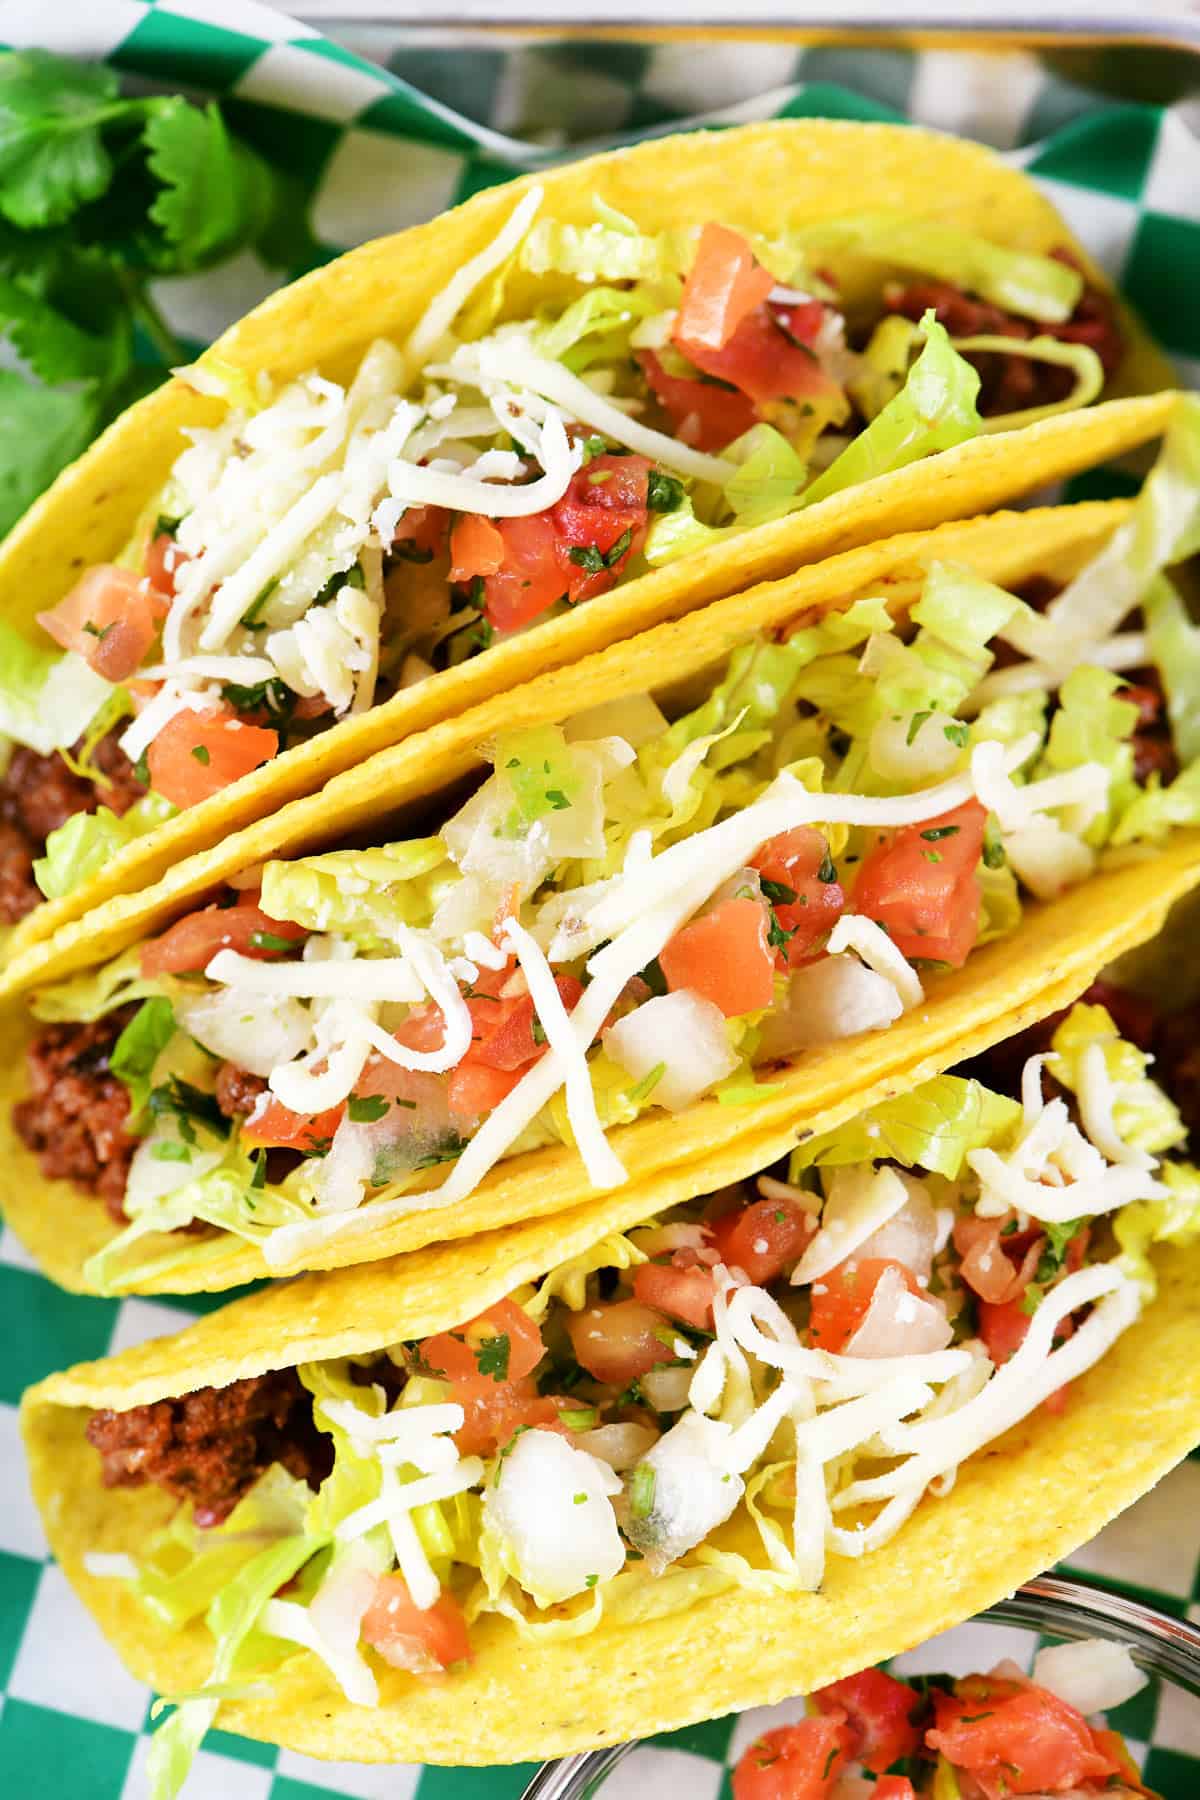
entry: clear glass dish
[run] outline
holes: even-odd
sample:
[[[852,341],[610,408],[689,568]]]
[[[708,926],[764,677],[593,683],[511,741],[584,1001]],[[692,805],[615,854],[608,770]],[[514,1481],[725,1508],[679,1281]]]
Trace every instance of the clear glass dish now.
[[[1121,1595],[1053,1576],[1044,1576],[1025,1585],[1011,1598],[996,1604],[978,1617],[991,1623],[1019,1627],[1043,1637],[1072,1640],[1097,1637],[1124,1643],[1144,1673],[1200,1699],[1200,1626],[1169,1616]],[[637,1741],[572,1756],[543,1766],[527,1787],[521,1800],[587,1800],[599,1791],[613,1770],[640,1747]]]

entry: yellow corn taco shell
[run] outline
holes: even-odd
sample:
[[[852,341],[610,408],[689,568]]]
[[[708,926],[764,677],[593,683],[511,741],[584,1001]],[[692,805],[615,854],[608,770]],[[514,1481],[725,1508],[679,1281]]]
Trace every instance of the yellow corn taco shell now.
[[[1174,1251],[1156,1257],[1159,1296],[1072,1392],[1065,1415],[1039,1413],[963,1465],[948,1496],[925,1499],[888,1545],[860,1559],[832,1558],[820,1593],[762,1594],[728,1589],[667,1617],[617,1624],[606,1621],[582,1639],[528,1642],[494,1614],[474,1626],[475,1661],[439,1683],[424,1684],[382,1665],[378,1708],[351,1706],[310,1653],[293,1657],[259,1695],[221,1705],[219,1725],[319,1757],[362,1761],[505,1762],[555,1756],[660,1730],[807,1690],[911,1647],[1006,1595],[1082,1543],[1144,1492],[1200,1439],[1200,1256]],[[50,1378],[27,1394],[22,1415],[34,1490],[55,1556],[133,1673],[167,1694],[193,1692],[209,1672],[213,1644],[201,1623],[177,1634],[151,1618],[123,1582],[87,1573],[88,1552],[137,1555],[150,1534],[167,1522],[176,1504],[158,1489],[105,1491],[83,1427],[92,1408],[125,1408],[308,1360],[368,1353],[472,1317],[520,1283],[710,1181],[658,1176],[636,1191],[578,1208],[551,1224],[533,1223],[393,1261],[277,1286],[213,1314],[180,1334]]]
[[[150,885],[186,858],[323,784],[370,755],[548,669],[561,666],[707,602],[858,544],[993,507],[1141,445],[1164,429],[1173,372],[1132,318],[1124,317],[1127,356],[1101,404],[1006,434],[985,436],[637,579],[336,725],[124,848],[77,892],[37,907],[13,933],[15,953],[113,896]],[[648,233],[718,219],[746,231],[775,235],[785,228],[865,211],[890,210],[987,235],[995,243],[1040,254],[1065,247],[1098,286],[1106,281],[1032,182],[982,147],[906,127],[806,120],[658,140],[577,163],[536,178],[545,190],[540,217],[559,223],[590,224],[597,199],[631,216]],[[457,270],[492,240],[534,177],[480,195],[430,223],[366,245],[272,296],[220,339],[198,365],[229,376],[285,382],[310,369],[344,380],[372,338],[404,338]],[[87,565],[119,558],[185,443],[185,430],[218,422],[223,403],[197,390],[184,373],[131,408],[43,496],[0,548],[0,620],[32,634],[37,613],[56,605]],[[851,305],[866,300],[895,272],[877,263],[830,254]],[[504,311],[524,317],[547,283],[518,273],[510,282]]]
[[[705,679],[754,632],[847,604],[862,593],[890,594],[899,609],[918,590],[922,569],[933,557],[960,561],[1001,585],[1035,573],[1066,577],[1095,551],[1129,508],[1113,502],[986,518],[873,545],[724,601],[523,687],[382,754],[331,783],[322,795],[292,804],[170,872],[157,887],[118,899],[12,966],[9,988],[45,986],[143,939],[232,874],[267,858],[322,845],[363,826],[380,839],[395,808],[423,801],[484,764],[479,750],[498,730],[557,721],[613,698]],[[766,1077],[753,1104],[729,1105],[711,1097],[670,1118],[649,1115],[612,1131],[611,1140],[635,1186],[665,1170],[703,1167],[730,1181],[784,1152],[801,1134],[829,1129],[876,1099],[912,1085],[1076,997],[1112,958],[1154,937],[1172,903],[1200,880],[1200,833],[1191,833],[1144,857],[1107,868],[1055,901],[1028,907],[1017,934],[977,950],[962,969],[930,977],[925,1003],[887,1029],[804,1052]],[[331,1269],[570,1210],[592,1194],[577,1152],[564,1144],[499,1162],[468,1199],[452,1208],[413,1208],[411,1193],[393,1206],[388,1189],[359,1209],[350,1232],[325,1241],[306,1266]],[[46,1182],[12,1129],[11,1106],[24,1090],[23,1046],[34,1028],[16,996],[1,1017],[0,1156],[8,1173],[4,1203],[10,1223],[50,1276],[69,1288],[85,1288],[84,1266],[117,1232],[101,1205],[64,1182]],[[258,1248],[225,1234],[201,1240],[177,1235],[142,1240],[139,1273],[113,1291],[219,1290],[271,1272]]]

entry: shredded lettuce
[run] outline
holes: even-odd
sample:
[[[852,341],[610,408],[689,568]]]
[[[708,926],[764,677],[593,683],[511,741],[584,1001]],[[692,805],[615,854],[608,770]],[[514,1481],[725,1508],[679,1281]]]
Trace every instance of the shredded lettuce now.
[[[9,737],[43,755],[74,745],[112,694],[111,684],[98,675],[77,654],[36,646],[6,623],[0,622],[0,736]]]
[[[221,1687],[239,1672],[240,1654],[266,1604],[323,1545],[322,1541],[297,1534],[259,1552],[221,1590],[209,1607],[205,1620],[217,1646],[207,1687]],[[153,1736],[147,1763],[151,1800],[174,1800],[186,1779],[199,1746],[215,1718],[220,1700],[201,1694],[180,1703],[171,1717]]]
[[[177,1631],[203,1614],[266,1539],[292,1536],[302,1531],[312,1490],[277,1463],[271,1465],[219,1526],[197,1529],[190,1509],[183,1506],[139,1554],[136,1593],[153,1616]]]
[[[1107,809],[1087,828],[1086,838],[1094,847],[1104,843],[1113,825],[1139,793],[1133,778],[1133,752],[1129,740],[1138,719],[1137,707],[1121,698],[1122,678],[1094,665],[1074,669],[1059,688],[1059,705],[1052,718],[1048,739],[1038,773],[1066,772],[1090,761],[1104,766],[1110,774]]]
[[[1103,1047],[1105,1066],[1114,1088],[1113,1119],[1118,1133],[1130,1146],[1154,1156],[1184,1143],[1188,1131],[1175,1104],[1147,1072],[1152,1059],[1131,1042],[1119,1036],[1112,1017],[1103,1006],[1076,1003],[1054,1033],[1048,1069],[1055,1079],[1074,1093],[1079,1090],[1084,1052],[1095,1042]]]
[[[905,718],[923,710],[954,714],[991,665],[993,658],[987,644],[1022,605],[1014,596],[980,577],[964,566],[935,561],[930,567],[919,599],[910,612],[918,630],[909,644],[891,635],[873,644],[873,705],[866,710],[876,718]]]
[[[262,877],[262,909],[271,917],[300,924],[311,931],[340,933],[368,950],[394,948],[396,923],[427,927],[438,904],[459,879],[440,837],[429,837],[388,844],[378,848],[349,850],[266,864]]]
[[[1200,760],[1196,760],[1168,785],[1163,785],[1156,772],[1150,776],[1145,787],[1127,807],[1114,829],[1110,840],[1113,845],[1120,846],[1141,841],[1162,842],[1173,829],[1200,825]]]
[[[1200,755],[1200,628],[1192,624],[1176,587],[1163,575],[1150,584],[1142,602],[1151,660],[1161,674],[1174,745],[1181,764],[1188,765]]]
[[[982,427],[976,404],[980,385],[978,373],[953,347],[945,331],[930,310],[921,321],[926,344],[908,374],[905,385],[801,496],[800,503],[806,506],[976,437]]]
[[[155,996],[145,1000],[118,1038],[109,1059],[109,1069],[127,1088],[130,1098],[130,1122],[135,1124],[150,1095],[155,1064],[175,1035],[176,1029],[174,1011],[171,1001],[163,996]]]
[[[534,329],[533,342],[538,353],[579,373],[599,360],[615,360],[629,356],[629,334],[638,321],[678,303],[678,283],[643,284],[622,289],[602,285],[589,289],[556,317],[544,320]]]
[[[1106,638],[1146,594],[1155,578],[1165,569],[1200,549],[1200,396],[1180,395],[1156,463],[1143,485],[1129,515],[1099,551],[1040,615],[1031,612],[1005,633],[1019,648],[1056,666],[1072,666],[1088,644]]]
[[[769,424],[758,423],[727,447],[722,455],[738,465],[737,472],[725,483],[724,496],[740,527],[749,527],[778,515],[797,494],[805,478],[806,466],[786,437]]]
[[[1049,323],[1061,323],[1070,317],[1082,294],[1083,278],[1075,268],[1056,259],[994,243],[985,238],[936,221],[919,219],[901,213],[882,210],[818,222],[797,235],[801,247],[818,265],[823,253],[846,251],[946,281],[1008,311]]]
[[[550,1270],[541,1280],[532,1296],[524,1303],[524,1310],[539,1324],[543,1321],[552,1302],[558,1299],[572,1311],[580,1311],[586,1303],[586,1282],[591,1274],[602,1269],[625,1270],[647,1261],[647,1256],[624,1234],[613,1232],[585,1251]]]
[[[1151,1201],[1137,1201],[1123,1208],[1114,1216],[1113,1228],[1120,1250],[1115,1264],[1138,1283],[1147,1299],[1153,1298],[1157,1283],[1154,1268],[1148,1253],[1152,1245],[1163,1242],[1179,1246],[1191,1246],[1200,1241],[1200,1172],[1191,1163],[1166,1161],[1158,1169],[1158,1177],[1170,1191],[1168,1198]]]
[[[103,804],[93,813],[75,813],[46,838],[46,855],[34,863],[33,873],[39,887],[48,899],[59,899],[73,892],[101,870],[127,846],[176,815],[177,809],[161,796],[150,791],[119,817]]]
[[[796,1182],[806,1169],[816,1166],[834,1166],[877,1161],[883,1156],[954,1180],[961,1172],[968,1152],[994,1144],[1014,1130],[1022,1115],[1020,1105],[973,1080],[942,1074],[909,1093],[880,1103],[852,1120],[797,1147],[791,1154],[789,1179]]]
[[[642,555],[649,567],[656,568],[727,541],[733,533],[731,528],[714,528],[696,518],[691,497],[685,497],[682,504],[667,513],[655,515],[643,546]]]
[[[104,965],[35,993],[29,1003],[34,1016],[45,1022],[92,1022],[131,1002],[163,994],[166,990],[162,978],[141,976],[140,947],[134,945]]]

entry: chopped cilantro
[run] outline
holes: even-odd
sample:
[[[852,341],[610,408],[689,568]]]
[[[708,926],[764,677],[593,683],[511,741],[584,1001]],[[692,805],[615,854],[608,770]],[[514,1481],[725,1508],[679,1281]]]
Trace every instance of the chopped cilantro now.
[[[552,810],[565,810],[570,808],[571,802],[562,789],[545,789],[545,798]]]
[[[946,825],[938,827],[933,827],[921,832],[921,837],[925,840],[933,842],[952,836],[958,833],[961,828],[957,825]]]
[[[1002,842],[998,839],[987,839],[984,844],[982,854],[983,864],[989,869],[994,870],[1004,867],[1007,861],[1006,855]]]
[[[162,535],[175,536],[184,515],[172,516],[161,512],[156,518],[152,535],[156,537]]]
[[[203,766],[209,766],[211,762],[211,754],[209,748],[202,744],[193,745],[190,753]]]
[[[263,930],[258,930],[250,933],[249,946],[254,949],[275,953],[281,953],[293,951],[297,948],[298,940],[288,938]]]
[[[647,488],[647,507],[650,512],[667,513],[675,511],[684,503],[684,489],[682,481],[653,468],[649,473]]]
[[[589,574],[602,573],[606,565],[604,555],[595,544],[583,546],[572,546],[568,552],[569,560]]]
[[[831,884],[837,880],[837,871],[827,846],[822,862],[817,871],[818,880],[826,884]]]
[[[588,1496],[586,1492],[578,1492],[573,1495],[573,1504],[578,1506],[586,1503]]]
[[[572,1431],[584,1431],[592,1429],[596,1426],[599,1416],[598,1411],[594,1406],[561,1410],[559,1416],[560,1422]]]
[[[650,1465],[643,1463],[637,1466],[633,1473],[629,1487],[630,1510],[631,1516],[636,1519],[646,1519],[653,1510],[656,1484],[656,1472]]]
[[[763,878],[761,882],[761,890],[764,896],[772,905],[796,903],[798,896],[796,891],[784,884]]]
[[[967,746],[969,739],[969,727],[964,723],[956,721],[944,726],[944,737],[954,746],[961,749]]]
[[[640,977],[650,989],[652,994],[656,997],[660,997],[668,993],[668,986],[665,975],[657,958],[653,958],[640,972]]]
[[[931,709],[927,709],[922,711],[914,712],[910,720],[906,736],[906,745],[911,746],[923,725],[932,715]]]
[[[666,1072],[666,1061],[657,1063],[632,1089],[628,1090],[626,1097],[633,1106],[639,1106],[649,1098]]]
[[[507,1333],[482,1338],[473,1351],[480,1376],[486,1376],[498,1383],[508,1379],[511,1344]]]
[[[263,587],[241,618],[240,623],[246,629],[256,631],[266,629],[265,624],[258,622],[260,614],[278,584],[277,578],[273,578]]]
[[[390,1102],[383,1095],[371,1095],[361,1096],[352,1094],[348,1101],[348,1117],[352,1122],[363,1123],[374,1122],[384,1117],[389,1109]]]
[[[191,1161],[191,1151],[186,1143],[170,1140],[163,1140],[154,1144],[151,1153],[154,1159],[165,1162],[187,1163]]]

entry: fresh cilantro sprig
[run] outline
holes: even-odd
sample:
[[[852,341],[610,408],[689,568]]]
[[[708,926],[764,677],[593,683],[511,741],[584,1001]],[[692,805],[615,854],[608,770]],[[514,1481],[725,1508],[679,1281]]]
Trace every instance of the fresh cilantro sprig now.
[[[0,370],[0,531],[4,531],[50,481],[119,411],[163,380],[170,367],[190,359],[160,314],[149,290],[152,278],[206,269],[252,244],[271,262],[286,185],[254,151],[231,135],[216,104],[198,106],[178,95],[123,96],[115,72],[36,50],[0,53],[0,334],[17,353],[25,368]]]

